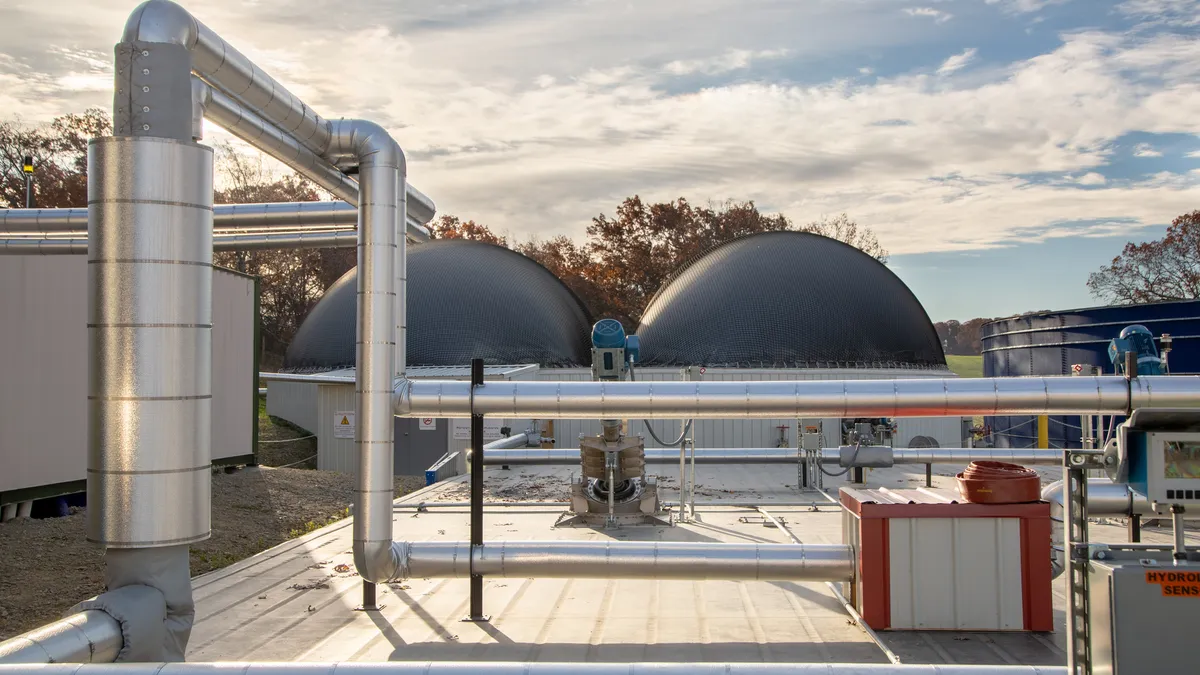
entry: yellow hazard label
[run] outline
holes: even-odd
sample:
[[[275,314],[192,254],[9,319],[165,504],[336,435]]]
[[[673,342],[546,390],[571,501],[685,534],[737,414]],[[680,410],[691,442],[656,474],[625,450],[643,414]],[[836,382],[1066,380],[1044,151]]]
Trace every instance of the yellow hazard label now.
[[[340,423],[342,425],[349,425],[349,421],[347,416],[343,416]]]
[[[1162,595],[1172,597],[1193,597],[1200,598],[1200,572],[1164,571],[1146,571],[1146,583],[1160,585]]]

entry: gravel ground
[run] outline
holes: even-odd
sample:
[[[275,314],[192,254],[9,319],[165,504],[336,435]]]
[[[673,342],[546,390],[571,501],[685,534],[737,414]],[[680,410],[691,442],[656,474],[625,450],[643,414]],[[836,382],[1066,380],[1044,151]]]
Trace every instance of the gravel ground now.
[[[241,559],[345,517],[352,499],[353,476],[337,473],[264,466],[260,468],[214,469],[212,480],[212,537],[191,548],[191,572],[193,576],[232,564]],[[85,541],[85,513],[81,510],[68,517],[39,520],[20,519],[0,524],[0,641],[55,619],[77,602],[103,591],[102,549]],[[260,463],[285,464],[316,454],[315,439],[260,446]],[[306,432],[267,420],[264,413],[260,418],[260,439],[293,438]],[[398,477],[394,483],[397,497],[425,486],[422,477]]]

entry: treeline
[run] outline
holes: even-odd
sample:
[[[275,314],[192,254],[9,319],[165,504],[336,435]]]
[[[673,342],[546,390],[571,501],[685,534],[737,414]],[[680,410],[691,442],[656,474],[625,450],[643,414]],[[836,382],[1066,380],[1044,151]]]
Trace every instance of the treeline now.
[[[816,233],[843,241],[886,263],[888,254],[872,231],[844,215],[798,225],[782,214],[762,213],[752,201],[728,201],[699,206],[683,198],[654,204],[635,196],[623,200],[612,215],[600,214],[591,219],[582,242],[566,237],[516,239],[493,232],[487,225],[442,214],[429,225],[434,238],[465,238],[507,246],[537,261],[565,282],[598,318],[615,317],[630,327],[636,326],[647,303],[672,273],[705,251],[738,237],[766,231],[792,230]],[[91,109],[82,114],[63,116],[46,125],[30,126],[15,120],[0,122],[0,202],[10,208],[25,206],[25,186],[21,159],[31,153],[35,162],[34,205],[42,208],[81,207],[87,204],[86,148],[89,137],[111,134],[111,120],[103,110]],[[215,253],[216,264],[259,276],[264,368],[278,366],[297,328],[328,286],[356,264],[354,248],[344,249],[296,249]],[[214,203],[242,203],[312,201],[332,198],[325,191],[296,173],[276,174],[265,167],[260,156],[249,156],[228,145],[217,146],[216,166],[224,189],[215,192]]]
[[[980,355],[982,350],[981,337],[981,327],[994,319],[988,318],[976,318],[963,322],[953,320],[938,322],[934,324],[943,346],[944,352],[948,355]]]

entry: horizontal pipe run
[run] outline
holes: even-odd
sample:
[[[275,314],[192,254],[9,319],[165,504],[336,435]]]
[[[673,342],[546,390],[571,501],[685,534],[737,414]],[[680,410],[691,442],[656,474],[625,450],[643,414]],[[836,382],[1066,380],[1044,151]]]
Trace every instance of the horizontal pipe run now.
[[[216,205],[213,211],[214,235],[232,234],[237,230],[257,230],[286,232],[321,228],[354,231],[357,226],[357,207],[343,201],[316,201],[308,202],[237,204]],[[87,225],[87,208],[61,208],[56,209],[0,209],[0,239],[27,240],[62,238],[86,239]],[[417,189],[407,186],[408,206],[407,228],[410,241],[424,241],[428,239],[428,231],[424,226],[433,216],[433,204]],[[421,207],[414,211],[411,207],[414,203]]]
[[[893,449],[894,464],[965,464],[979,460],[1000,461],[1025,465],[1061,465],[1062,451],[1040,449],[1022,450],[979,448],[940,448],[936,449]],[[697,464],[795,464],[801,460],[795,448],[696,448],[695,455]],[[502,450],[498,447],[485,453],[484,465],[571,465],[580,463],[580,453],[577,448],[519,448]],[[678,463],[679,450],[670,448],[646,448],[644,457],[648,463]],[[838,465],[840,461],[839,448],[822,448],[822,464]]]
[[[303,662],[238,662],[146,664],[121,664],[120,672],[126,675],[374,675],[1067,675],[1067,668],[1058,666],[925,664],[915,665],[843,663],[705,663],[697,662],[673,663],[507,662],[447,662],[394,661],[382,662],[307,663]],[[112,675],[112,668],[55,664],[37,669],[37,675]],[[0,675],[34,672],[27,669],[9,669],[0,665]]]
[[[324,231],[218,234],[213,235],[213,251],[272,250],[302,248],[354,248],[357,244],[357,234],[355,230],[330,230]],[[0,239],[0,254],[71,255],[81,255],[88,253],[88,240],[84,238],[65,238],[31,239],[18,238],[14,239]]]
[[[467,578],[473,573],[503,578],[578,578],[623,579],[845,581],[852,579],[854,562],[851,546],[830,545],[686,542],[582,541],[487,542],[473,549],[468,542],[412,542],[400,544],[400,578]]]
[[[488,382],[472,393],[470,382],[443,380],[406,380],[399,383],[395,398],[396,415],[410,417],[466,418],[473,414],[521,419],[603,419],[620,418],[693,419],[840,417],[918,417],[1034,414],[1124,413],[1139,407],[1200,408],[1200,376],[1147,376],[1128,381],[1118,376],[1091,377],[971,378],[819,381],[599,382],[509,381]]]
[[[82,663],[112,663],[123,646],[123,638],[120,623],[110,615],[100,610],[85,610],[0,643],[0,668],[9,664]]]

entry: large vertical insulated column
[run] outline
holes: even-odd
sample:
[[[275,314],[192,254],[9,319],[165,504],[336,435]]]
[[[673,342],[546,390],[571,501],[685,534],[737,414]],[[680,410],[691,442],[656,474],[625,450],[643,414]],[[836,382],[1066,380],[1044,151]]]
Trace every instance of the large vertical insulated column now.
[[[191,622],[191,595],[188,580],[188,544],[210,536],[211,379],[212,149],[190,142],[155,137],[112,137],[95,139],[89,145],[89,353],[88,539],[106,547],[106,584],[110,590],[135,584],[160,589],[165,598],[173,656],[181,659]]]
[[[209,537],[210,517],[213,158],[211,149],[194,142],[190,77],[192,56],[178,38],[193,21],[180,7],[167,3],[149,3],[167,10],[152,21],[136,10],[126,28],[126,38],[115,47],[114,137],[92,139],[88,156],[89,354],[88,539],[106,547],[105,594],[78,607],[103,610],[121,621],[124,644],[118,660],[182,661],[194,615],[189,569],[189,544]]]

